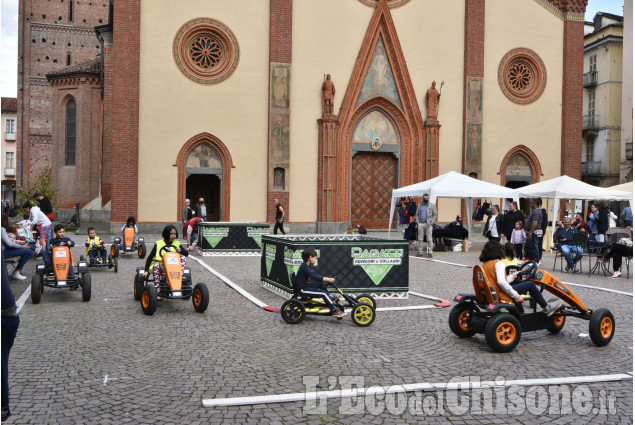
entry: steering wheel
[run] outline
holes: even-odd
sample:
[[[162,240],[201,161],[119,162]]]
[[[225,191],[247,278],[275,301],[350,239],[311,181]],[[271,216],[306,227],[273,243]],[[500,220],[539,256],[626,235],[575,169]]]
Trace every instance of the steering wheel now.
[[[169,252],[172,247],[174,250],[174,252],[178,252],[176,250],[176,246],[171,244],[167,244],[160,248],[159,253],[158,252],[159,257],[162,257],[164,251],[168,251]]]
[[[524,263],[520,268],[518,277],[519,281],[528,281],[533,280],[537,273],[538,268],[538,264],[533,261],[529,261]]]

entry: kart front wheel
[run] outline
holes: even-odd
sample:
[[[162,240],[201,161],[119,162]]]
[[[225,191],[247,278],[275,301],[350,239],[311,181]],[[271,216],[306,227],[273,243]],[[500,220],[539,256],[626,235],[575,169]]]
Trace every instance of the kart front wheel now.
[[[369,326],[374,322],[375,318],[375,310],[370,304],[364,303],[359,303],[353,308],[351,313],[353,322],[357,325],[363,327]]]
[[[88,273],[84,273],[81,279],[82,293],[82,297],[84,302],[86,302],[90,301],[91,297],[91,275]]]
[[[43,291],[43,278],[41,274],[37,274],[32,277],[31,290],[31,297],[33,304],[38,304],[41,299],[41,295]]]
[[[610,343],[615,332],[615,320],[613,315],[608,309],[600,308],[601,309],[594,310],[591,316],[589,327],[589,334],[592,341],[598,346],[605,346]]]
[[[138,251],[138,257],[141,259],[145,258],[146,254],[146,247],[144,242],[142,242],[139,244]]]
[[[471,303],[461,303],[454,306],[450,312],[449,317],[449,327],[455,335],[461,338],[468,338],[472,336],[476,333],[470,325],[471,316],[476,309]]]
[[[282,304],[281,311],[281,315],[284,321],[291,324],[297,324],[301,322],[304,318],[306,313],[304,305],[301,301],[294,299],[289,299]]]
[[[522,331],[518,319],[509,313],[501,313],[495,315],[489,319],[486,325],[484,334],[485,334],[486,341],[491,348],[500,353],[510,352],[517,346],[520,340]]]
[[[553,316],[547,318],[548,322],[546,328],[550,333],[555,334],[559,333],[564,327],[566,319],[566,316],[558,316],[557,313],[563,310],[557,310]],[[550,302],[556,299],[550,299],[549,302]]]
[[[145,285],[142,292],[141,297],[141,304],[144,314],[148,315],[152,315],[156,310],[158,303],[158,298],[156,289],[152,283],[150,283]]]
[[[203,313],[207,309],[209,302],[209,293],[208,289],[206,285],[202,283],[197,283],[193,290],[192,297],[192,303],[195,311],[199,313]]]
[[[111,255],[114,257],[118,257],[119,255],[119,247],[117,244],[113,244],[111,247]]]
[[[365,293],[363,293],[354,298],[361,303],[366,303],[370,305],[374,309],[378,308],[377,307],[375,299],[369,294]]]

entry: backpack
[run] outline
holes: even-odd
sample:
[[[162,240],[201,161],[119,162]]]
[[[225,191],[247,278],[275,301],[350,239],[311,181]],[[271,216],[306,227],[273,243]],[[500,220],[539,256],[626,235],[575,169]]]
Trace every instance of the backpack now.
[[[417,207],[416,203],[409,198],[409,200],[406,204],[406,209],[408,216],[414,217],[416,215],[416,211]]]
[[[409,240],[417,240],[417,234],[418,230],[417,223],[413,222],[405,229],[404,234],[404,239]]]
[[[365,227],[361,225],[357,225],[359,235],[360,234],[367,234],[367,231]]]

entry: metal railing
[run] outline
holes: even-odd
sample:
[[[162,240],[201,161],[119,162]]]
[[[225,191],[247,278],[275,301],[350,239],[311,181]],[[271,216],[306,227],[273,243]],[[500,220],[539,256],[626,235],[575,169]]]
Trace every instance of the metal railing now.
[[[582,162],[582,175],[594,175],[599,174],[601,173],[602,163],[599,161],[591,161],[587,162]]]
[[[632,150],[633,144],[632,142],[626,142],[625,145],[625,156],[626,160],[632,160],[633,158]]]
[[[583,130],[595,130],[599,129],[600,125],[600,119],[599,115],[587,115],[583,116]]]
[[[594,86],[598,84],[598,72],[596,71],[593,71],[583,74],[583,87],[587,87]]]

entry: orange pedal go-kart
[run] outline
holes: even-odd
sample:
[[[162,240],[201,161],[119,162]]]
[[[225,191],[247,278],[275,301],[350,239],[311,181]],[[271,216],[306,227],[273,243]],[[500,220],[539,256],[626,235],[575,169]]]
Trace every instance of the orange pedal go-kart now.
[[[202,313],[207,309],[209,302],[209,292],[207,286],[202,283],[198,283],[192,288],[191,270],[186,266],[183,271],[181,264],[180,254],[175,251],[175,246],[167,244],[159,250],[159,256],[161,257],[165,272],[161,274],[160,282],[158,292],[155,287],[152,272],[148,273],[148,277],[144,279],[144,267],[137,268],[133,286],[134,296],[135,300],[140,301],[143,312],[147,315],[151,315],[155,312],[158,305],[158,297],[165,299],[181,299],[185,300],[191,298],[193,306],[196,312]]]
[[[53,271],[46,271],[44,264],[38,264],[36,268],[36,274],[32,277],[31,288],[31,298],[34,305],[40,302],[44,286],[60,289],[67,289],[74,290],[81,286],[83,301],[88,302],[91,298],[91,276],[88,270],[88,264],[84,261],[79,261],[73,277],[69,277],[69,265],[73,263],[73,258],[69,247],[65,245],[52,247],[52,251],[51,258],[53,267]]]
[[[458,294],[454,299],[458,304],[453,307],[449,315],[449,327],[456,336],[467,339],[477,333],[484,334],[487,344],[497,352],[511,352],[519,342],[522,332],[541,330],[545,329],[554,335],[562,330],[567,316],[575,317],[589,321],[589,334],[592,341],[598,346],[604,346],[610,343],[615,331],[615,322],[613,314],[607,308],[588,309],[573,291],[552,275],[541,269],[539,270],[536,263],[531,261],[513,269],[521,271],[516,280],[512,285],[523,281],[532,281],[541,288],[541,292],[546,290],[565,302],[564,305],[549,318],[541,310],[534,299],[529,298],[530,309],[525,308],[525,312],[521,313],[509,296],[500,289],[497,283],[488,280],[481,266],[475,266],[473,273],[473,283],[475,294]],[[511,266],[506,269],[509,275]]]
[[[130,227],[125,227],[123,234],[123,240],[119,237],[115,237],[111,249],[111,253],[112,257],[118,257],[120,253],[137,252],[139,258],[143,259],[146,255],[146,247],[143,237],[136,237],[134,228]]]

